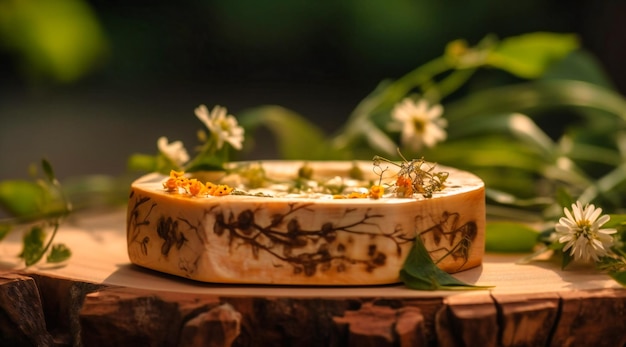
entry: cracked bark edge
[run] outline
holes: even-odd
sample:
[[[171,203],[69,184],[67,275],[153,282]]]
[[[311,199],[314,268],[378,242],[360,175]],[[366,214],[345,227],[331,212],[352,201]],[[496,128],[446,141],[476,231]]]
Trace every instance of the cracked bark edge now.
[[[560,298],[560,310],[559,319],[554,328],[550,346],[587,346],[592,345],[596,347],[611,346],[626,346],[626,290],[620,289],[599,289],[601,290],[562,292],[558,294]]]
[[[560,305],[560,301],[559,296],[555,293],[539,293],[537,294],[522,294],[524,295],[510,294],[505,295],[499,294],[493,294],[492,297],[496,306],[498,314],[498,343],[502,346],[547,346],[550,342],[552,335],[552,331],[558,320]]]
[[[47,330],[41,298],[35,282],[32,278],[18,274],[12,273],[0,273],[0,328],[1,344],[9,346],[51,346],[53,343],[52,335]]]
[[[205,337],[198,335],[205,331],[196,329],[200,327],[215,329],[221,326],[213,324],[216,319],[224,323],[224,341],[228,340],[232,331],[238,332],[238,314],[222,304],[216,296],[152,291],[118,287],[110,287],[87,295],[79,315],[82,328],[82,341],[87,346],[125,346],[129,345],[156,346],[193,346]]]
[[[498,337],[499,331],[498,312],[495,302],[490,296],[480,295],[452,295],[444,299],[444,306],[437,312],[436,319],[436,330],[439,346],[481,346],[485,347],[498,346]]]
[[[285,345],[314,346],[321,345],[340,346],[355,345],[359,340],[368,345],[366,335],[375,336],[376,329],[356,329],[368,316],[368,311],[377,312],[377,320],[386,315],[384,327],[391,338],[387,344],[393,346],[495,346],[543,345],[547,346],[592,345],[596,347],[626,345],[624,326],[626,314],[626,291],[622,289],[608,289],[529,294],[501,294],[467,293],[442,297],[420,298],[279,298],[250,296],[235,297],[163,292],[99,285],[56,278],[45,275],[2,273],[0,277],[0,332],[20,345],[92,346],[116,346],[129,344],[191,346],[212,342],[217,346]],[[79,318],[77,323],[72,323],[72,314]],[[3,333],[9,325],[12,335]]]
[[[28,275],[35,281],[42,300],[43,311],[48,330],[53,336],[55,345],[62,346],[69,346],[78,347],[82,346],[81,337],[81,326],[79,322],[79,312],[83,304],[85,296],[90,293],[97,291],[105,287],[104,285],[96,284],[80,281],[58,278],[47,275],[29,274]]]

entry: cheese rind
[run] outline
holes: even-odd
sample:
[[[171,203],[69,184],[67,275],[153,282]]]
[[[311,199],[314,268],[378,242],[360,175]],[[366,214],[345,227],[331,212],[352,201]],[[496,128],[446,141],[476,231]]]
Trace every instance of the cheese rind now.
[[[127,230],[128,254],[132,263],[150,269],[199,281],[221,283],[287,284],[302,285],[361,285],[397,283],[399,274],[416,236],[420,237],[436,264],[443,270],[453,273],[480,265],[484,254],[485,198],[483,182],[473,174],[447,167],[437,167],[449,173],[446,189],[428,198],[334,199],[248,196],[195,197],[166,191],[161,183],[168,177],[153,173],[140,178],[132,184],[128,207]],[[274,162],[263,163],[268,177],[294,174],[302,162]],[[352,162],[311,162],[317,172],[340,173],[351,166]],[[363,162],[364,167],[372,164]]]

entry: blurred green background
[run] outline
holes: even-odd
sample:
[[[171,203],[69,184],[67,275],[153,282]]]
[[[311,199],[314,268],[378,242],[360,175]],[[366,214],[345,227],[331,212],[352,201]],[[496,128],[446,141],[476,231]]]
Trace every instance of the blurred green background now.
[[[626,1],[560,1],[530,0],[513,2],[492,0],[366,1],[279,1],[267,0],[187,1],[175,5],[168,1],[0,0],[0,179],[26,177],[28,165],[45,157],[53,164],[59,178],[95,173],[116,174],[125,172],[128,155],[136,152],[155,153],[157,137],[164,135],[171,140],[183,140],[189,149],[196,143],[195,132],[201,125],[192,113],[198,104],[224,105],[234,114],[243,109],[264,104],[278,104],[300,112],[330,132],[339,126],[358,102],[382,80],[400,76],[441,53],[448,41],[463,38],[474,44],[489,33],[504,37],[535,31],[577,33],[583,46],[596,57],[620,92],[626,92],[626,23],[621,17],[626,11]],[[276,155],[268,134],[259,133],[254,150],[245,155],[249,158],[271,158]],[[475,86],[507,80],[509,76],[495,74],[473,82]]]

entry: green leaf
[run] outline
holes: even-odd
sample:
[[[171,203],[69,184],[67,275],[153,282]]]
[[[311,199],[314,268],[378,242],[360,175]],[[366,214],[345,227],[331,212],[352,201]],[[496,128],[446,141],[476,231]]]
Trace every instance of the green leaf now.
[[[603,228],[611,228],[626,227],[626,214],[609,214],[610,218],[610,220],[601,227]]]
[[[585,165],[598,167],[598,164],[609,166],[619,166],[623,161],[624,155],[616,148],[608,147],[599,143],[587,143],[579,138],[573,137],[569,133],[563,135],[559,140],[561,154],[568,157],[572,160],[579,163],[586,162]],[[608,139],[607,134],[612,133],[616,126],[621,122],[615,119],[611,119],[595,117],[592,124],[588,124],[591,126],[597,126],[599,122],[607,123],[606,129],[600,130],[602,139]],[[588,127],[573,130],[580,133],[585,132],[590,135],[593,130]]]
[[[51,263],[57,263],[62,262],[70,258],[71,256],[71,252],[69,248],[64,244],[53,244],[50,251],[46,259],[46,262]]]
[[[9,233],[12,229],[12,226],[9,224],[0,224],[0,241],[4,239]]]
[[[14,214],[14,218],[7,219],[0,224],[0,240],[6,236],[14,223],[29,222],[38,222],[23,235],[23,247],[19,257],[23,258],[27,267],[38,262],[48,250],[59,228],[59,220],[71,211],[71,206],[55,177],[52,167],[48,161],[42,160],[41,164],[45,175],[49,182],[39,179],[35,182],[16,180],[9,180],[0,182],[0,204]],[[51,236],[46,244],[47,234],[44,228],[52,225],[54,228]],[[56,258],[62,258],[67,252],[59,247]]]
[[[623,286],[626,286],[626,271],[612,271],[614,272],[609,272],[609,276]]]
[[[155,156],[143,154],[133,154],[128,158],[127,166],[130,170],[135,171],[139,171],[152,172],[156,171],[157,165],[157,157]]]
[[[525,224],[512,222],[488,222],[486,226],[486,236],[485,247],[487,252],[502,252],[511,253],[532,252],[537,242],[538,232]]]
[[[558,187],[555,193],[555,198],[557,203],[563,208],[571,208],[571,205],[575,203],[575,199],[562,187]]]
[[[626,182],[626,163],[618,166],[603,176],[596,179],[592,186],[587,187],[579,196],[579,200],[584,201],[594,201],[600,196],[613,192]]]
[[[578,110],[590,109],[600,111],[626,119],[626,100],[620,94],[613,90],[585,82],[569,80],[540,80],[529,82],[497,87],[474,92],[459,100],[446,104],[445,116],[448,120],[451,128],[455,126],[457,121],[463,119],[474,119],[479,116],[491,114],[503,114],[515,112],[530,114],[558,107],[572,107]]]
[[[506,38],[491,52],[487,59],[488,64],[494,67],[502,69],[520,77],[529,79],[541,77],[550,65],[560,60],[579,47],[578,38],[572,34],[563,34],[540,32],[527,34]]]
[[[516,264],[521,265],[523,265],[531,263],[535,258],[548,252],[552,251],[550,247],[546,246],[544,246],[539,248],[532,253],[516,261]]]
[[[55,176],[54,171],[51,165],[47,160],[43,159],[41,164],[45,175],[49,182],[54,182],[56,181],[56,177]]]
[[[390,139],[388,135],[386,134],[380,129],[372,124],[370,121],[365,120],[359,124],[363,127],[363,133],[366,134],[366,139],[370,146],[376,151],[380,151],[387,155],[393,155],[397,154],[398,145]]]
[[[0,207],[4,208],[11,214],[16,217],[26,217],[36,215],[42,212],[43,206],[46,199],[46,190],[40,185],[34,182],[19,180],[6,180],[1,182],[0,183]]]
[[[323,131],[318,127],[300,115],[292,111],[282,107],[269,105],[251,109],[244,112],[240,112],[238,118],[241,125],[245,128],[247,133],[251,133],[259,126],[265,126],[272,132],[277,142],[278,148],[280,155],[283,159],[302,159],[306,160],[321,159],[329,159],[335,154],[330,151],[325,151],[323,146],[326,142]]]
[[[3,48],[12,50],[11,53],[21,57],[20,70],[25,76],[34,80],[70,83],[77,81],[91,70],[100,66],[108,50],[107,37],[92,6],[86,1],[66,1],[10,2],[2,2],[2,15],[0,15],[0,35]]]
[[[420,238],[416,237],[414,244],[409,253],[400,272],[400,278],[408,288],[419,290],[455,290],[478,289],[492,288],[488,286],[478,286],[464,283],[436,266],[422,242]]]
[[[508,167],[533,172],[539,172],[540,163],[546,161],[536,155],[538,154],[520,141],[516,141],[506,134],[494,135],[484,134],[478,137],[464,138],[454,139],[454,141],[444,142],[433,148],[424,151],[424,157],[429,158],[437,158],[437,162],[444,164],[457,166],[461,165],[467,167],[480,167],[493,168],[494,166],[503,167]]]
[[[561,268],[564,269],[574,260],[574,258],[570,253],[571,249],[566,250],[568,251],[562,252],[561,251],[562,257],[562,261]]]
[[[186,172],[208,171],[212,171],[216,170],[220,171],[224,170],[224,166],[225,160],[221,158],[216,156],[210,157],[198,157],[192,161],[190,166],[185,169]]]
[[[533,196],[529,198],[520,198],[515,196],[510,193],[491,188],[486,188],[485,192],[487,199],[501,204],[509,205],[513,207],[530,207],[547,206],[553,203],[555,201],[551,197]]]
[[[46,234],[44,230],[41,226],[34,226],[24,235],[23,240],[23,249],[20,255],[24,260],[27,267],[36,263],[41,259],[44,248],[44,242],[46,238]]]
[[[618,254],[622,254],[622,258],[626,258],[625,253],[626,255],[626,214],[610,214],[610,220],[601,227],[604,229],[614,228],[617,230],[617,234],[614,237],[616,240],[614,247],[614,249]]]
[[[448,134],[451,141],[455,138],[463,138],[473,136],[478,136],[488,134],[496,134],[509,133],[536,150],[542,157],[551,158],[554,154],[557,148],[556,144],[549,137],[532,119],[525,115],[520,113],[510,113],[508,114],[499,114],[483,115],[482,117],[457,121],[450,129]]]
[[[563,59],[551,66],[542,77],[542,79],[578,80],[587,82],[610,89],[614,89],[614,85],[601,64],[593,54],[584,50],[577,50],[568,55]]]

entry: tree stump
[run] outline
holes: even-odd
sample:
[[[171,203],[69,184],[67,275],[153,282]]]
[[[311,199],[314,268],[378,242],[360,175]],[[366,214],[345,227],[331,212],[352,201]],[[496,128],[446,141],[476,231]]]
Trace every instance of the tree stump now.
[[[130,345],[153,346],[266,346],[270,345],[325,346],[386,346],[397,347],[420,346],[572,346],[576,345],[613,346],[626,346],[626,336],[623,332],[626,309],[626,289],[616,289],[508,295],[483,292],[470,295],[450,295],[443,297],[403,297],[385,298],[385,287],[380,288],[380,296],[335,297],[331,296],[313,297],[284,295],[277,297],[254,295],[240,296],[171,292],[89,283],[37,274],[13,273],[0,274],[0,346],[123,346]]]

